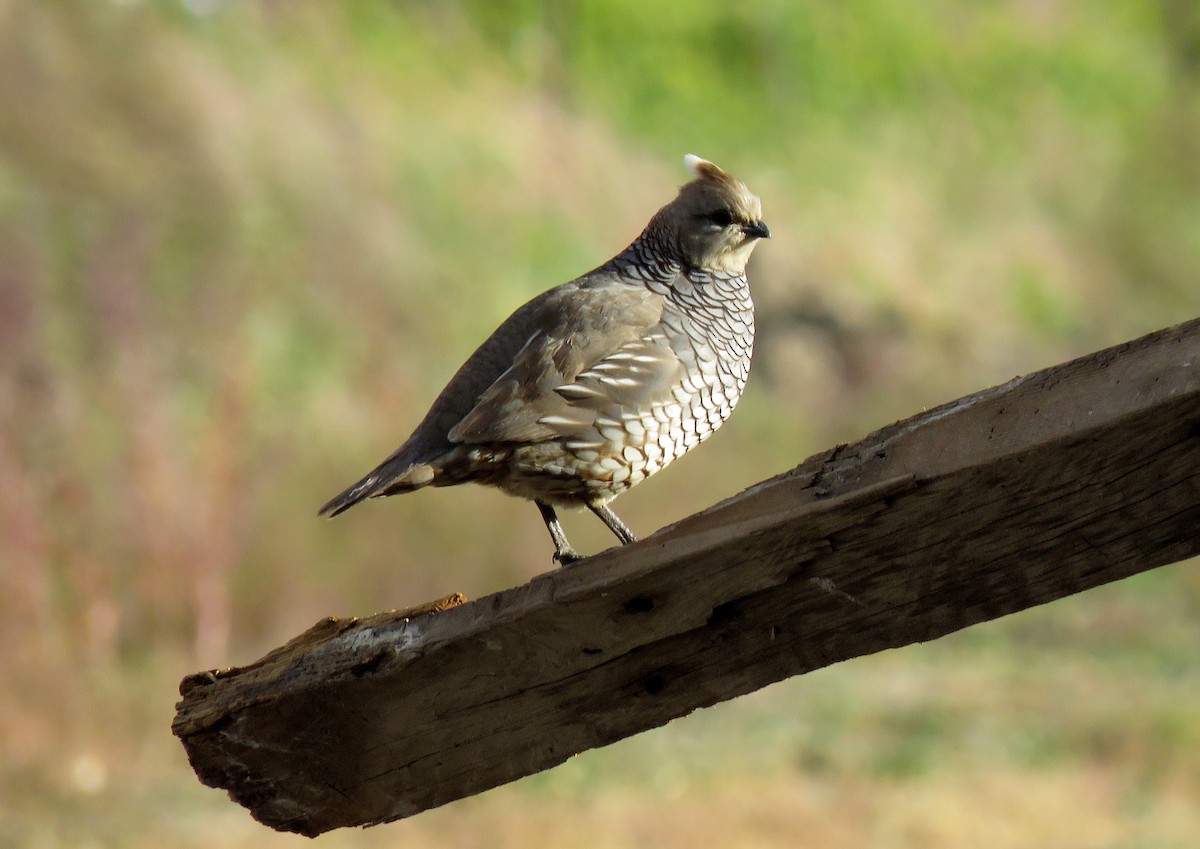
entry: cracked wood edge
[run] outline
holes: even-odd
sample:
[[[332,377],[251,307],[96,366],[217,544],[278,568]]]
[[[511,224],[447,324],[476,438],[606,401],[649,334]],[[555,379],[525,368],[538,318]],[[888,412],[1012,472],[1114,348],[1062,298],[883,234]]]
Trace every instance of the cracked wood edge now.
[[[386,613],[360,620],[327,620],[251,666],[185,678],[175,727],[201,780],[224,789],[268,826],[305,834],[401,818],[560,763],[572,754],[651,728],[696,709],[847,658],[936,636],[1198,553],[1200,518],[1200,321],[1193,321],[998,386],[891,425],[852,445],[838,447],[637,543],[470,603],[453,596],[422,609]]]

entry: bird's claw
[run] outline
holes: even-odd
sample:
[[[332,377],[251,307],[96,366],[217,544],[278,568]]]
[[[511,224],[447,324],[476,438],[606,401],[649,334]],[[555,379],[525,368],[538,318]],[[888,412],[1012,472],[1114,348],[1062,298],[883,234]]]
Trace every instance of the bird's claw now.
[[[560,567],[570,566],[584,559],[584,557],[576,552],[573,548],[567,548],[556,551],[553,557],[553,561],[557,563]]]

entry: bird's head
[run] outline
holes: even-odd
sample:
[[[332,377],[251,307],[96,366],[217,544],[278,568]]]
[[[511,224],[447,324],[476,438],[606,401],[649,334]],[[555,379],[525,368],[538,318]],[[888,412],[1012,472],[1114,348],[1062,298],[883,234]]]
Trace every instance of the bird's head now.
[[[694,179],[682,187],[677,197],[655,216],[671,235],[685,262],[693,267],[741,274],[758,239],[770,237],[770,231],[761,218],[761,202],[744,184],[711,162],[690,154],[685,157],[685,164],[694,175]]]

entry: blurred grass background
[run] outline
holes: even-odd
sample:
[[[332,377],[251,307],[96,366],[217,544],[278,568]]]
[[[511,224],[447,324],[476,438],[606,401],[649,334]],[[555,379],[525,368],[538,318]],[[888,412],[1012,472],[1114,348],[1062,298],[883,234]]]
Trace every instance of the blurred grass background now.
[[[221,795],[197,784],[169,730],[178,679],[190,671],[250,661],[321,617],[405,606],[461,590],[474,598],[548,569],[550,544],[533,508],[484,489],[461,488],[364,506],[330,525],[314,509],[393,449],[472,347],[523,300],[612,256],[685,179],[679,158],[694,151],[730,169],[760,195],[775,238],[757,252],[751,272],[762,324],[751,388],[735,418],[703,451],[620,500],[622,515],[643,534],[902,414],[1200,314],[1200,10],[1191,0],[929,0],[542,3],[525,0],[298,2],[0,0],[0,732],[0,846],[285,846],[302,839],[269,833]],[[397,825],[322,838],[327,846],[666,847],[1193,847],[1200,844],[1200,573],[1191,562],[940,640],[811,674],[572,761],[553,771]],[[611,544],[598,522],[567,517],[571,537],[586,551]]]

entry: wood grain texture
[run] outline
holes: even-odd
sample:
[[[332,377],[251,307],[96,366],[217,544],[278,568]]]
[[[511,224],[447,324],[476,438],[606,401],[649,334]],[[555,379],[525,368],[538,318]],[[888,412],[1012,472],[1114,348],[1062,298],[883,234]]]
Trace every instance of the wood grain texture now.
[[[250,666],[185,678],[174,726],[201,781],[222,788],[270,827],[312,836],[340,826],[373,824],[401,818],[559,764],[571,755],[663,724],[677,716],[838,661],[935,637],[1200,553],[1200,319],[981,392],[884,428],[853,445],[842,445],[637,543],[472,602],[454,596],[418,609],[347,620],[329,619]]]

